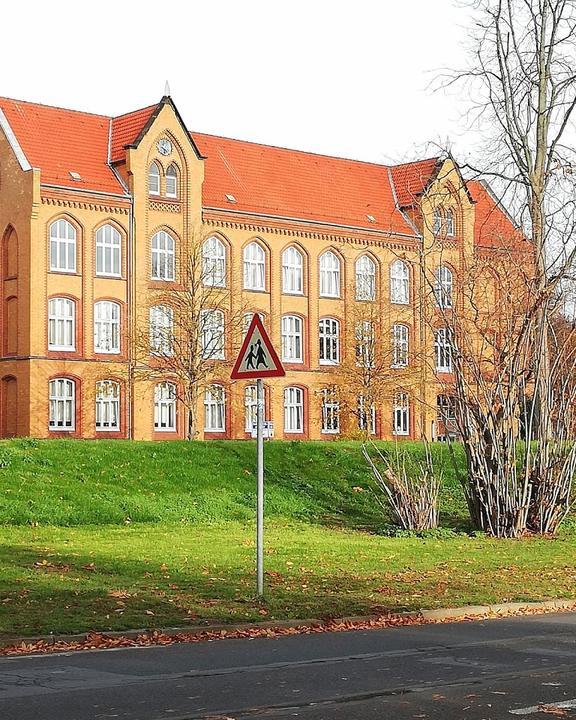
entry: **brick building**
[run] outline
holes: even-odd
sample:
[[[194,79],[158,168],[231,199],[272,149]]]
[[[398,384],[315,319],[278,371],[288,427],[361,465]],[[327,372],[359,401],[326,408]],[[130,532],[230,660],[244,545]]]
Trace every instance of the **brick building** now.
[[[170,323],[155,297],[179,286],[179,274],[192,240],[202,242],[202,252],[226,298],[221,320],[222,348],[215,366],[215,383],[203,388],[198,403],[199,437],[248,437],[254,407],[252,386],[228,380],[241,335],[227,323],[227,315],[260,312],[287,369],[286,377],[266,383],[266,407],[278,438],[327,438],[353,434],[359,423],[368,423],[377,437],[418,437],[421,431],[443,434],[437,408],[442,404],[451,371],[446,328],[434,316],[435,306],[458,304],[458,278],[475,255],[494,253],[503,236],[517,240],[515,228],[481,182],[465,182],[452,159],[438,157],[390,167],[189,132],[170,97],[164,97],[158,104],[114,118],[0,98],[0,436],[128,437],[138,439],[167,439],[185,436],[185,416],[174,379],[153,380],[139,376],[134,339],[150,323]],[[344,383],[343,365],[354,366],[358,351],[350,331],[358,308],[369,306],[375,314],[381,344],[391,344],[392,358],[386,380],[389,391],[368,413],[347,412],[326,390]],[[485,309],[489,314],[498,301],[496,285]]]

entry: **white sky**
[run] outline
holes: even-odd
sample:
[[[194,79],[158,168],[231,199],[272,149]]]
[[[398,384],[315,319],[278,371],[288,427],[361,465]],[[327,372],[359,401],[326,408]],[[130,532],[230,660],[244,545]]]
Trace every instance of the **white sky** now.
[[[427,88],[439,68],[464,66],[468,13],[449,0],[214,0],[158,2],[127,0],[99,0],[95,3],[64,0],[11,0],[2,5],[0,95],[106,114],[119,114],[159,101],[168,78],[172,95],[188,127],[193,130],[377,162],[400,161],[436,152],[426,146],[427,141],[444,143],[450,137],[461,160],[474,137],[461,114],[465,108],[456,97],[433,93]]]

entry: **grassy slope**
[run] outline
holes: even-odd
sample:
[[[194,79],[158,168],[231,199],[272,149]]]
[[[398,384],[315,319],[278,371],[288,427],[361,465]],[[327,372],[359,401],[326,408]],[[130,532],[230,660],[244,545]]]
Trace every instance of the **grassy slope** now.
[[[13,440],[0,442],[0,524],[49,524],[67,526],[93,524],[122,524],[126,522],[180,522],[204,523],[233,520],[246,521],[253,517],[255,500],[255,448],[253,442],[182,442],[160,443],[117,441],[47,441]],[[382,514],[370,491],[371,477],[360,454],[360,443],[295,443],[273,442],[266,445],[266,511],[268,517],[280,517],[353,527],[377,528],[383,524]],[[465,510],[445,447],[438,445],[435,449],[444,467],[445,483],[443,502],[446,523],[450,525],[465,523]],[[420,445],[413,442],[410,450],[417,455],[422,453]]]

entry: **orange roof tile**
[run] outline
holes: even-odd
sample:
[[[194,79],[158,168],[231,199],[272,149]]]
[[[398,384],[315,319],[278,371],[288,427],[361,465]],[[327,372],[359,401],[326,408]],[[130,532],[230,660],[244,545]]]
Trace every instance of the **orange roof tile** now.
[[[366,162],[356,161],[196,133],[191,134],[206,161],[203,200],[203,206],[306,220],[394,232],[415,236],[415,232],[403,215],[396,208],[387,167]],[[233,196],[236,202],[227,201],[226,194]]]
[[[487,248],[530,248],[522,233],[515,225],[509,216],[498,203],[487,186],[482,181],[473,180],[467,182],[468,189],[475,204],[475,246]]]
[[[104,116],[58,108],[0,97],[0,108],[4,113],[30,165],[42,169],[42,183],[114,193],[123,193],[123,188],[107,162],[110,124],[110,119]],[[74,180],[69,172],[79,173],[81,180]]]
[[[126,146],[134,143],[148,122],[159,105],[156,104],[116,117],[112,119],[112,129],[110,153],[110,158],[111,162],[116,162],[122,160],[125,154],[124,150]]]
[[[441,158],[437,157],[427,159],[403,164],[392,167],[391,171],[399,207],[407,207],[414,204],[418,196],[422,194],[426,187],[437,171],[441,162]]]

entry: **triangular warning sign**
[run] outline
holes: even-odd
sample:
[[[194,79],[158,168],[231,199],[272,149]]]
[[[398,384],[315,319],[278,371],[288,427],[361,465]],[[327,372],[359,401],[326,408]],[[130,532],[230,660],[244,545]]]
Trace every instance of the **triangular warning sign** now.
[[[231,374],[231,379],[238,379],[266,377],[280,377],[285,375],[285,371],[282,365],[259,316],[256,312],[253,317]]]

